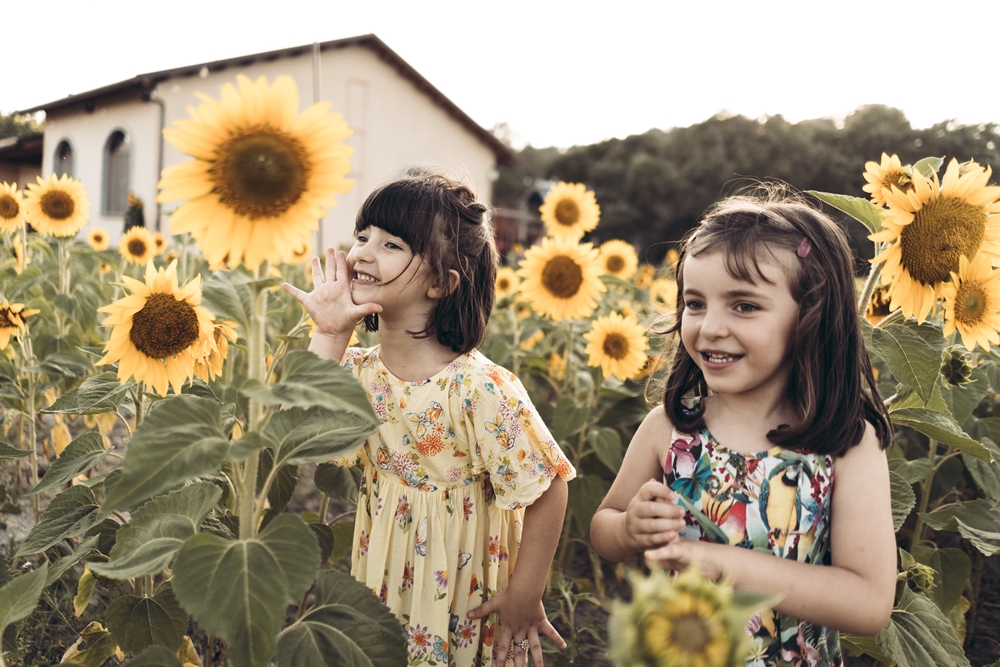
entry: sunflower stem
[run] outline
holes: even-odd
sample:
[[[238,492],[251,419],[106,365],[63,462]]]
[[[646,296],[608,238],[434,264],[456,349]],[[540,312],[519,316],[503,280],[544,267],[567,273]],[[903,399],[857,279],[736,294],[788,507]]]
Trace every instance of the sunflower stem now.
[[[39,483],[38,468],[36,418],[36,397],[37,375],[33,372],[28,372],[27,376],[28,384],[28,391],[26,400],[28,417],[28,430],[29,462],[32,478],[32,489]],[[25,365],[30,366],[34,365],[33,349],[31,340],[26,328],[25,332],[21,341],[22,351]],[[31,497],[36,524],[40,516],[40,496],[36,494]]]
[[[921,515],[927,511],[934,477],[937,471],[936,462],[938,441],[932,438],[930,438],[928,448],[928,459],[931,465],[931,469],[926,477],[921,483],[921,492],[920,503],[917,512],[917,518],[910,541],[910,550],[912,553],[913,548],[921,543],[922,535],[924,528],[924,521]]]
[[[248,375],[250,379],[264,382],[266,377],[265,348],[267,301],[269,290],[258,283],[253,283],[252,310],[248,343],[249,364]],[[255,490],[259,459],[258,455],[250,457],[243,466],[243,474],[238,478],[239,494],[238,504],[240,521],[240,540],[251,539],[256,533],[256,521],[259,516],[258,505],[262,510],[266,492],[258,503]],[[249,429],[255,431],[263,427],[265,415],[264,406],[252,398],[249,403]],[[256,267],[255,277],[259,280],[268,274],[268,262]]]
[[[133,399],[135,406],[134,426],[133,431],[138,429],[144,417],[143,410],[144,382],[137,382],[135,386],[135,391],[133,394]]]
[[[873,294],[883,267],[885,263],[881,262],[873,265],[871,271],[861,292],[858,302],[858,310],[859,316],[864,317]]]

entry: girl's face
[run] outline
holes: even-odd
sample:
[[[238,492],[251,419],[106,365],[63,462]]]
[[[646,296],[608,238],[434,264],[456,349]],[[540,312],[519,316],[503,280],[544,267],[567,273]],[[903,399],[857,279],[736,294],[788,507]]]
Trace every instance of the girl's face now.
[[[405,305],[415,306],[429,300],[427,294],[429,286],[426,266],[419,256],[415,256],[408,244],[399,237],[392,235],[378,227],[371,226],[358,233],[355,242],[348,255],[348,266],[351,274],[351,293],[355,303],[377,303],[383,306],[383,312]]]
[[[709,388],[717,394],[748,396],[755,392],[765,392],[760,397],[765,400],[781,400],[789,381],[791,342],[797,323],[799,308],[790,291],[787,276],[797,257],[787,251],[765,252],[757,258],[761,272],[769,282],[759,279],[756,285],[731,276],[727,270],[723,252],[708,250],[697,256],[689,255],[683,265],[684,292],[681,296],[684,304],[680,336],[685,349],[702,371]]]

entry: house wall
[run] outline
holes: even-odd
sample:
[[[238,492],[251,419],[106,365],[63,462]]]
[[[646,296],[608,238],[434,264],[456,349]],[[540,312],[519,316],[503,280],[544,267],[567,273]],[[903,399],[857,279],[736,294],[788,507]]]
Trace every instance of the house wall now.
[[[11,183],[16,183],[19,190],[24,190],[28,184],[37,182],[36,177],[41,173],[37,165],[13,163],[0,163],[0,182]]]
[[[483,199],[489,199],[495,165],[494,153],[367,46],[353,46],[324,51],[320,57],[321,99],[332,102],[332,112],[343,114],[355,133],[347,142],[355,148],[350,177],[356,182],[350,192],[336,197],[338,204],[321,223],[321,231],[314,239],[318,246],[350,244],[356,211],[372,188],[412,166],[436,164],[474,187]],[[62,138],[70,141],[74,151],[74,175],[86,185],[91,203],[91,224],[105,227],[116,241],[122,230],[122,217],[101,216],[103,157],[105,142],[117,128],[126,131],[132,139],[130,183],[133,191],[144,200],[147,227],[156,228],[160,107],[155,101],[163,101],[165,128],[190,117],[186,107],[202,105],[198,92],[219,100],[221,88],[243,74],[253,79],[264,75],[270,83],[279,75],[291,75],[299,89],[300,111],[314,102],[312,54],[307,50],[303,55],[259,62],[195,76],[171,78],[157,85],[149,102],[136,98],[99,101],[91,114],[79,108],[52,112],[46,120],[43,174],[52,173],[54,152]],[[163,141],[163,167],[168,167],[191,159],[170,144]],[[169,215],[181,202],[161,205],[160,230],[169,232]]]
[[[61,141],[68,140],[73,150],[73,176],[82,182],[87,191],[90,208],[90,220],[80,233],[84,236],[92,227],[102,227],[108,231],[114,247],[123,230],[123,215],[104,215],[103,195],[104,152],[107,141],[115,131],[123,131],[130,140],[129,185],[133,193],[143,201],[147,227],[154,227],[156,208],[155,198],[156,194],[159,121],[159,105],[136,98],[126,98],[98,100],[93,111],[89,113],[81,108],[58,110],[46,115],[42,171],[46,176],[52,173],[55,152]]]

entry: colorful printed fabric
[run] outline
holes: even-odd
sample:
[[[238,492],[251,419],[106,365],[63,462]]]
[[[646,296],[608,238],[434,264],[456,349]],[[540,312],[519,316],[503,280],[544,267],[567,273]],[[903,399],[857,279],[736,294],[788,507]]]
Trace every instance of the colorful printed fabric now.
[[[408,637],[409,665],[493,665],[495,615],[476,621],[466,620],[466,613],[506,586],[515,564],[524,508],[540,496],[556,475],[571,480],[576,474],[538,416],[518,378],[476,351],[459,357],[432,378],[418,382],[400,381],[383,366],[376,349],[349,348],[343,363],[367,389],[376,412],[384,421],[362,448],[361,461],[364,468],[355,527],[352,574],[372,589],[400,620]]]
[[[829,565],[830,513],[834,472],[834,458],[775,447],[760,454],[741,454],[727,450],[705,429],[694,435],[674,431],[671,448],[664,464],[664,483],[678,492],[681,504],[685,506],[687,527],[680,533],[683,537],[753,549],[806,563]],[[745,630],[754,641],[754,650],[745,662],[747,667],[831,667],[843,664],[837,631],[768,611],[751,618]]]

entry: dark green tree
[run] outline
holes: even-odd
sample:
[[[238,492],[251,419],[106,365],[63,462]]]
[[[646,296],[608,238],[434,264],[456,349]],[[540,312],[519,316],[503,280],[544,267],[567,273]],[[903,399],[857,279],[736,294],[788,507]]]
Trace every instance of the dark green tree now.
[[[35,121],[32,117],[24,115],[6,114],[0,113],[0,139],[12,137],[21,137],[42,132],[43,130],[43,125]]]

